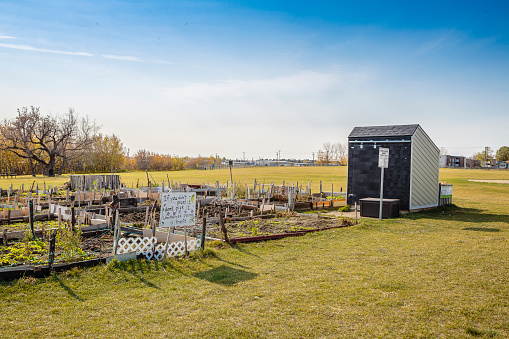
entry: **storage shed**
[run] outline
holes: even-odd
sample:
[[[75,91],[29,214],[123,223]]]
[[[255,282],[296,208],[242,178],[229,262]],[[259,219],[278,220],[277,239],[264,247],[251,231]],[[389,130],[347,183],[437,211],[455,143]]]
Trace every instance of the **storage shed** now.
[[[412,210],[438,206],[439,192],[439,158],[440,152],[438,148],[418,124],[412,125],[401,125],[354,127],[348,138],[348,169],[347,202],[350,206],[364,198],[375,198],[380,196],[380,189],[381,171],[378,165],[379,147],[389,148],[389,164],[384,173],[384,184],[383,197],[389,199],[399,199],[401,210]]]

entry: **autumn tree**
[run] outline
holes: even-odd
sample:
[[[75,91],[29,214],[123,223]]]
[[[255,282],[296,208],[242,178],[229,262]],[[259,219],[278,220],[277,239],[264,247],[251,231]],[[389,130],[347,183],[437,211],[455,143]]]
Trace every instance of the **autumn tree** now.
[[[44,170],[44,174],[51,177],[55,175],[55,170],[58,164],[65,164],[65,161],[80,157],[92,143],[98,127],[87,118],[80,118],[71,107],[65,115],[49,116],[43,116],[37,108],[33,106],[29,108],[25,107],[17,110],[18,116],[11,120],[5,119],[0,126],[2,137],[0,141],[0,149],[11,152],[18,157],[41,165]]]
[[[507,146],[503,146],[499,148],[496,153],[496,159],[500,161],[508,161],[509,159],[509,147]]]
[[[113,134],[111,136],[99,134],[95,136],[92,148],[91,161],[92,159],[92,167],[95,172],[111,172],[118,171],[124,163],[124,149],[123,144],[119,138],[119,137]]]

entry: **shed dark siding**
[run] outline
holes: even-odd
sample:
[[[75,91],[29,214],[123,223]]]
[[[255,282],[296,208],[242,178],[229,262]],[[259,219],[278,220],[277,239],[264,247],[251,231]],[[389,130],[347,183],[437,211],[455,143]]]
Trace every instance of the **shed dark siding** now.
[[[373,197],[379,197],[380,191],[380,177],[381,171],[378,165],[379,147],[389,148],[389,168],[384,170],[384,198],[391,199],[400,199],[400,208],[408,211],[410,202],[411,162],[411,142],[405,142],[384,143],[387,139],[410,140],[410,136],[399,136],[395,138],[379,137],[349,137],[348,172],[348,191],[347,203],[352,206],[355,202],[359,203],[359,199]],[[359,143],[353,143],[350,141],[364,141],[362,149]],[[376,140],[376,149],[374,146]]]

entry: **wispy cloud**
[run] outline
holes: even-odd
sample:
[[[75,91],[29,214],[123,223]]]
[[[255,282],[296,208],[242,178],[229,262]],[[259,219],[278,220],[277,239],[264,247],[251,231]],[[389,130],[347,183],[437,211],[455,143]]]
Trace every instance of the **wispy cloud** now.
[[[173,100],[181,102],[210,101],[222,98],[270,97],[275,97],[289,95],[300,95],[319,92],[331,88],[337,79],[335,74],[322,73],[313,71],[304,71],[294,75],[270,79],[246,81],[247,80],[231,80],[219,82],[214,84],[196,83],[186,85],[168,90],[167,95]]]
[[[122,56],[116,55],[104,54],[101,56],[107,59],[121,60],[126,61],[141,62],[141,59],[137,57],[131,56]]]
[[[93,54],[85,52],[75,52],[56,50],[40,48],[35,47],[28,45],[20,45],[14,44],[0,43],[0,47],[21,50],[39,52],[57,54],[69,55],[78,56],[93,56]]]
[[[1,32],[0,35],[0,39],[15,39],[14,37],[5,35],[4,36]]]
[[[421,45],[419,47],[414,54],[418,57],[443,48],[449,46],[457,44],[463,40],[460,34],[453,30],[446,32],[433,37]]]

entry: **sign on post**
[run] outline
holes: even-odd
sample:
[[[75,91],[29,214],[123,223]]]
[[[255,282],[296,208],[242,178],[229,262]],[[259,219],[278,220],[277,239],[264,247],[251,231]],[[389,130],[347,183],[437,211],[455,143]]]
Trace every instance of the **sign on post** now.
[[[175,227],[180,226],[184,226],[184,241],[185,255],[187,256],[188,253],[187,248],[187,226],[191,225],[195,225],[196,215],[196,192],[168,192],[166,193],[162,193],[161,198],[160,223],[160,227],[167,227],[168,231],[163,257],[166,258],[168,249],[168,244],[170,236],[170,230]]]
[[[379,154],[378,167],[381,168],[388,168],[389,158],[389,149],[380,147],[379,150]]]
[[[160,227],[170,227],[194,225],[196,217],[196,192],[168,192],[166,193],[162,193],[161,198]]]
[[[389,149],[380,147],[379,150],[379,156],[378,167],[381,168],[381,174],[380,193],[380,197],[379,216],[379,220],[382,220],[383,202],[383,194],[384,172],[384,168],[388,168],[389,158]]]

